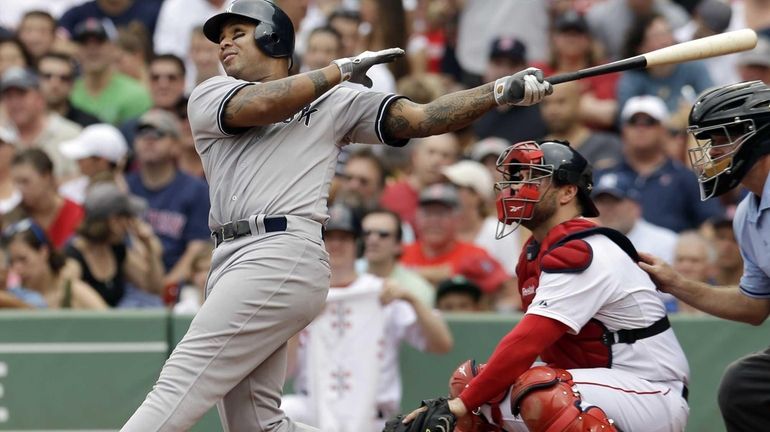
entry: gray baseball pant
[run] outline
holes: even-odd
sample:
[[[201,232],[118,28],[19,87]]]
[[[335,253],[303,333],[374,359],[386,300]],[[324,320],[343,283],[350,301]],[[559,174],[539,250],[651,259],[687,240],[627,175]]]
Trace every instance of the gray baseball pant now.
[[[718,392],[718,402],[728,432],[743,432],[770,431],[770,347],[769,349],[740,358],[728,366],[722,378]]]
[[[286,341],[308,324],[322,309],[328,292],[330,272],[327,253],[320,237],[321,225],[311,220],[288,216],[288,231],[243,237],[223,244],[214,250],[207,288],[207,298],[185,335],[166,362],[154,387],[145,400],[121,430],[126,432],[187,431],[216,403],[225,432],[271,432],[318,431],[314,428],[293,422],[279,409],[286,371]]]

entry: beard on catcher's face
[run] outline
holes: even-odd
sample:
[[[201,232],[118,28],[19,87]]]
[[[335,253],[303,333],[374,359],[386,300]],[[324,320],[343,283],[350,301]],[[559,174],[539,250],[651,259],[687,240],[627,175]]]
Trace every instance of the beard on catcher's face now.
[[[542,198],[535,206],[531,219],[521,221],[521,225],[530,230],[533,230],[541,225],[555,214],[558,208],[557,197],[559,187],[548,187]]]

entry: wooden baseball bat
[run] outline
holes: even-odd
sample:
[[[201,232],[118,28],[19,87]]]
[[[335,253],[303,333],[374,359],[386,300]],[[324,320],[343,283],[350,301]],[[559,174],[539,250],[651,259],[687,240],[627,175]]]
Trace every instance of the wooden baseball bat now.
[[[633,57],[568,73],[558,74],[545,79],[553,85],[594,76],[633,69],[638,69],[656,66],[672,64],[701,59],[753,49],[757,42],[757,35],[752,29],[743,29],[710,36],[673,45]]]

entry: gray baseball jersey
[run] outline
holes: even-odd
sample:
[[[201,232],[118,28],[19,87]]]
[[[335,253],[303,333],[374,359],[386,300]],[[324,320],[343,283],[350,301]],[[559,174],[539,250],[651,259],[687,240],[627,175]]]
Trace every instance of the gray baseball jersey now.
[[[331,180],[340,147],[350,142],[365,143],[385,143],[382,131],[382,122],[387,106],[400,96],[371,92],[361,92],[342,86],[337,86],[290,118],[280,123],[238,130],[226,127],[223,120],[226,102],[240,89],[248,85],[262,85],[229,77],[213,77],[197,87],[191,95],[189,105],[197,107],[189,113],[191,127],[209,184],[211,200],[210,226],[214,228],[231,221],[246,218],[254,214],[302,216],[322,223],[327,219],[326,204]],[[386,144],[400,146],[406,145],[406,140]]]

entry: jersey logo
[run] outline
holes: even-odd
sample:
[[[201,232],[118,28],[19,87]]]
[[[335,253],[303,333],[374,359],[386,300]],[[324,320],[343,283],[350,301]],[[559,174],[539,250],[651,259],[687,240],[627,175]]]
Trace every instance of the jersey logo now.
[[[318,111],[318,109],[314,108],[313,108],[309,105],[307,106],[306,106],[301,110],[300,115],[298,121],[304,121],[305,126],[308,127],[310,126],[311,116],[314,113]]]
[[[299,113],[295,114],[283,121],[283,123],[288,124],[295,120],[296,117],[298,122],[301,122],[304,120],[305,127],[309,127],[310,125],[312,113],[313,114],[319,110],[316,108],[312,108],[309,104],[308,106],[303,107]]]

